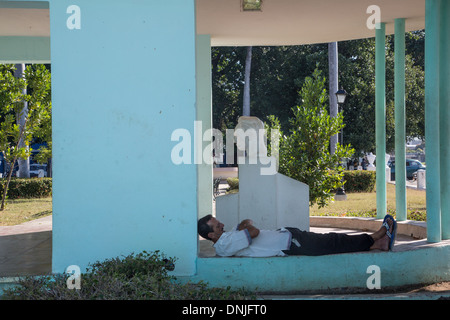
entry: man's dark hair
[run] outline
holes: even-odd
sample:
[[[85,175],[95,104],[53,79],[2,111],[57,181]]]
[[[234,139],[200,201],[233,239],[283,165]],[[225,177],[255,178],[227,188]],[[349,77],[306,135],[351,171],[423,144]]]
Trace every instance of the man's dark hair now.
[[[209,214],[198,220],[198,232],[200,236],[204,238],[212,241],[213,240],[209,238],[208,234],[213,231],[212,227],[207,224],[207,222],[213,217],[211,216],[213,215]]]

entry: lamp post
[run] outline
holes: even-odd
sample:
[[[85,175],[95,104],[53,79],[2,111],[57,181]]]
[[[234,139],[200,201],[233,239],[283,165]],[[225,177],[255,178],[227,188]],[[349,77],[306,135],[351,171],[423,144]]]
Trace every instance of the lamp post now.
[[[342,88],[335,93],[337,98],[337,102],[342,112],[342,106],[345,101],[347,94],[347,92],[341,87]],[[343,129],[341,129],[341,131],[340,144],[343,145]]]
[[[336,92],[337,102],[342,112],[342,106],[345,101],[347,94],[347,93],[341,86],[341,89]],[[336,192],[335,199],[335,200],[339,201],[348,199],[347,198],[344,187],[342,184],[342,187],[338,188]],[[340,144],[343,145],[343,129],[341,129]]]
[[[347,92],[341,87],[342,88],[335,93],[337,98],[338,104],[343,104],[345,101],[347,94]]]

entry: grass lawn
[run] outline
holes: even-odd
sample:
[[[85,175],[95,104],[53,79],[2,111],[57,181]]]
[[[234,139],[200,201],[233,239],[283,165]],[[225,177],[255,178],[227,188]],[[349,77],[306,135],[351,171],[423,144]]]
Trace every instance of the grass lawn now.
[[[45,197],[47,198],[28,199],[8,200],[6,207],[4,211],[0,211],[0,226],[8,226],[20,224],[28,221],[47,216],[52,214],[52,197]]]
[[[347,193],[347,201],[336,201],[324,208],[319,209],[316,205],[310,208],[310,215],[321,216],[349,216],[376,217],[376,192],[369,193]],[[28,221],[47,216],[52,214],[52,197],[45,198],[12,200],[7,201],[6,211],[0,212],[0,226],[7,226],[16,225]],[[426,192],[407,188],[407,199],[408,219],[422,221],[426,221]],[[388,213],[395,215],[395,185],[387,184],[387,205]]]
[[[310,215],[335,216],[351,216],[376,217],[376,192],[369,193],[347,193],[347,201],[335,201],[328,206],[320,209],[315,205],[310,208]],[[408,219],[413,220],[426,221],[426,192],[407,188],[407,199]],[[387,207],[388,213],[395,215],[395,209],[396,205],[395,200],[395,185],[387,184]]]

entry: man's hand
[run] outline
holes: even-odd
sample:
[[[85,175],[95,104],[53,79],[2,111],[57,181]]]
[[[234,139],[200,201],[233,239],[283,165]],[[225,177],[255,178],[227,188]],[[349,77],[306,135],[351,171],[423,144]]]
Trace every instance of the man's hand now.
[[[254,238],[258,236],[260,231],[260,230],[253,226],[253,221],[249,219],[245,219],[239,224],[238,228],[239,232],[241,230],[247,229],[249,233],[251,238]]]
[[[240,224],[239,223],[238,230],[242,230],[248,228],[246,227],[251,226],[253,225],[253,221],[249,219],[247,219],[243,220]]]

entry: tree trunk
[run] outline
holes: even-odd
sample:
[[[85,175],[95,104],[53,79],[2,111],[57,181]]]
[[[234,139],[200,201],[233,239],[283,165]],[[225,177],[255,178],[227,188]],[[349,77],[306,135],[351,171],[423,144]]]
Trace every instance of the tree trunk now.
[[[23,178],[30,178],[30,160],[28,156],[26,159],[19,158],[18,161],[19,168],[18,177]],[[26,101],[23,102],[23,107],[19,114],[18,119],[19,130],[23,130],[21,129],[24,128],[28,111],[28,106]],[[20,78],[24,77],[25,64],[16,64],[16,68],[15,75],[16,78]],[[22,137],[19,142],[18,147],[22,148],[26,146]],[[27,92],[26,88],[22,91],[25,96]]]
[[[1,201],[0,211],[3,211],[5,208],[5,202],[9,185],[11,180],[14,169],[15,163],[17,159],[17,156],[15,156],[11,164],[11,168],[5,185],[3,189],[2,202]],[[23,137],[26,125],[28,119],[26,116],[24,124],[20,131],[20,134],[19,141],[17,144],[16,149],[18,148],[19,144]]]
[[[336,117],[338,113],[338,109],[337,98],[335,94],[338,90],[338,53],[337,42],[333,42],[328,44],[329,76],[329,97],[330,113],[330,117]],[[335,153],[336,147],[338,140],[338,134],[331,136],[330,143],[330,153],[333,154]]]
[[[248,46],[247,48],[247,52],[245,66],[245,81],[244,88],[243,107],[243,116],[250,116],[250,78],[251,68],[252,50],[252,46]]]

